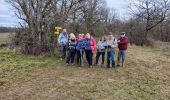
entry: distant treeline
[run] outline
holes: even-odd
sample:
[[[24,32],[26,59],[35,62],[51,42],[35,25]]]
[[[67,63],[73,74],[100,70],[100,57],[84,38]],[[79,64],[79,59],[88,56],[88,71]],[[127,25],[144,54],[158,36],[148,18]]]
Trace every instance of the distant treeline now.
[[[0,33],[6,33],[11,32],[15,32],[16,28],[6,27],[0,27]]]

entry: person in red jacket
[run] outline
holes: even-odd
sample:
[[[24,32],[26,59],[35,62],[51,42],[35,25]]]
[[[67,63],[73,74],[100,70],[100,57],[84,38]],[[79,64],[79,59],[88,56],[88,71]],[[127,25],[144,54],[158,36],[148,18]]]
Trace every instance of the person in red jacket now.
[[[117,65],[119,68],[120,64],[121,59],[122,61],[122,67],[125,67],[126,53],[126,51],[128,47],[128,37],[127,37],[125,32],[122,32],[119,39],[118,40],[118,46],[119,50],[118,55],[118,63]]]

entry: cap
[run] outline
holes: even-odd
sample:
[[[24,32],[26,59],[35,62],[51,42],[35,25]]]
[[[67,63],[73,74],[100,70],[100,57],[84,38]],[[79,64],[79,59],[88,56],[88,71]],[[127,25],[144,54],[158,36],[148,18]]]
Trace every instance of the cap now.
[[[109,35],[113,35],[113,33],[111,32],[109,32]]]
[[[121,35],[127,34],[125,32],[121,32]]]

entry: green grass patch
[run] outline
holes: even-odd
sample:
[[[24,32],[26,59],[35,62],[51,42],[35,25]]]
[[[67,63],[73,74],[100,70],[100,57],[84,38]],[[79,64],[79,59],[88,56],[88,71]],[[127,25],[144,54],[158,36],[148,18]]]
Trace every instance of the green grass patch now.
[[[125,100],[166,100],[170,99],[170,85],[170,70],[169,66],[170,62],[170,59],[168,59],[169,51],[165,49],[170,47],[167,46],[163,48],[159,46],[154,48],[142,47],[134,46],[130,46],[127,55],[127,60],[125,68],[117,68],[116,70],[104,68],[97,66],[93,68],[83,67],[71,66],[66,66],[65,61],[61,61],[58,57],[52,56],[48,56],[40,57],[24,55],[18,54],[6,48],[0,48],[0,91],[1,99],[4,100],[12,98],[13,99],[22,99],[26,100],[35,99],[42,99],[49,100],[54,99],[83,100]]]

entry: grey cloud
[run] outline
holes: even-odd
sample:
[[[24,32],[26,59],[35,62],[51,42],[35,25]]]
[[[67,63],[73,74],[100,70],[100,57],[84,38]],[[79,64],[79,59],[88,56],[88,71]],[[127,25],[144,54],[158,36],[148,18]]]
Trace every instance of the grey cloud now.
[[[13,26],[18,24],[18,20],[15,15],[13,10],[12,9],[12,8],[9,4],[4,1],[6,0],[0,0],[0,6],[1,4],[0,9],[0,26],[9,26],[7,25],[11,26],[12,25]]]

